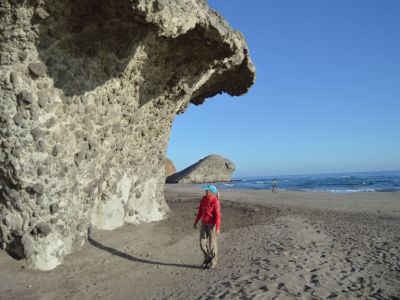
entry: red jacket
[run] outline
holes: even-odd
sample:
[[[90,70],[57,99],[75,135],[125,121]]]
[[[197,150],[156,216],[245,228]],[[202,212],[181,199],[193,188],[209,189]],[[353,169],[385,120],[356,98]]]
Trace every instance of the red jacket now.
[[[221,222],[220,205],[219,201],[217,197],[213,195],[208,196],[210,197],[204,196],[202,199],[199,208],[197,216],[195,220],[194,224],[197,224],[200,218],[201,218],[203,224],[215,224],[216,226],[216,230],[219,231]]]

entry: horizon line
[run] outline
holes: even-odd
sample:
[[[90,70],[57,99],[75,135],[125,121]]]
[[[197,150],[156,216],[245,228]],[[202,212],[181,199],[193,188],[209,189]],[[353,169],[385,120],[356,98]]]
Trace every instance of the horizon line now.
[[[246,178],[251,177],[266,177],[293,176],[301,176],[308,175],[306,176],[315,175],[344,174],[363,173],[373,173],[392,172],[400,172],[400,169],[396,169],[394,170],[385,170],[365,171],[357,171],[337,172],[332,172],[308,173],[288,174],[268,175],[260,175],[240,176],[232,176],[232,179]]]

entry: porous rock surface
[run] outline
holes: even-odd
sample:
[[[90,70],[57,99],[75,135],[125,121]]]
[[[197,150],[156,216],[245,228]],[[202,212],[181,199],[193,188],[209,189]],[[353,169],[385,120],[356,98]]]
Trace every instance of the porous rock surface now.
[[[165,176],[167,177],[172,175],[176,173],[176,169],[174,164],[173,161],[167,158],[166,157],[165,164]]]
[[[222,92],[237,96],[245,93],[254,81],[254,72],[242,34],[231,29],[221,16],[209,9],[204,0],[40,0],[34,1],[0,0],[0,243],[1,247],[14,256],[24,258],[33,269],[49,270],[60,264],[64,256],[85,242],[89,226],[110,230],[125,224],[161,220],[169,210],[163,197],[163,185],[165,181],[165,155],[171,124],[175,115],[185,110],[189,103],[200,104],[207,98]]]
[[[201,183],[222,182],[226,182],[231,180],[232,173],[235,171],[235,167],[234,163],[227,159],[219,155],[209,155],[194,164],[183,170],[168,177],[167,176],[166,183]]]

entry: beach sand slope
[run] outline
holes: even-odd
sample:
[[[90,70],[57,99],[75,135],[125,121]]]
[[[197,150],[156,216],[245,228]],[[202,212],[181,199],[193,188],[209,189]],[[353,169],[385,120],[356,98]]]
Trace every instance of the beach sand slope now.
[[[66,257],[65,264],[47,272],[25,270],[24,262],[10,259],[6,253],[0,253],[0,299],[224,299],[351,299],[355,298],[400,299],[400,198],[398,193],[341,194],[281,193],[272,196],[270,191],[221,191],[222,227],[219,239],[219,263],[217,269],[212,271],[199,269],[202,258],[198,243],[198,233],[192,226],[202,192],[198,187],[187,185],[166,185],[165,195],[172,211],[169,218],[160,222],[136,225],[128,225],[113,231],[94,231],[88,243],[79,251]]]

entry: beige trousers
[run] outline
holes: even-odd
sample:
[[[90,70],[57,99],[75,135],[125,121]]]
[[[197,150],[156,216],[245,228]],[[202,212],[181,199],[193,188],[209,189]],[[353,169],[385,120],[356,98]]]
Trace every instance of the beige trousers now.
[[[200,234],[200,247],[204,255],[204,259],[212,264],[216,264],[217,262],[217,243],[216,228],[215,224],[203,224],[201,225]]]

